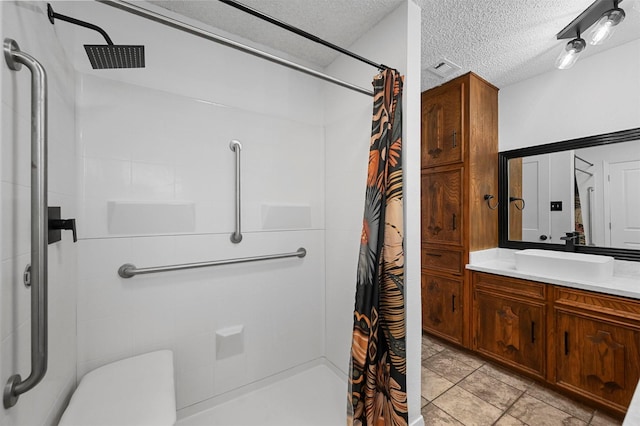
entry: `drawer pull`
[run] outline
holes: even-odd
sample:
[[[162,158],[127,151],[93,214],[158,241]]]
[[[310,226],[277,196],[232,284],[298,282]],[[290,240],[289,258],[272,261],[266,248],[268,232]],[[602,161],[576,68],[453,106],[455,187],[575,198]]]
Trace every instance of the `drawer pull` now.
[[[457,144],[456,137],[457,134],[455,130],[454,130],[452,134],[452,142],[453,148],[456,148]]]
[[[455,294],[452,294],[452,312],[455,312]]]
[[[457,222],[456,224],[457,220],[455,212],[452,216],[452,229],[455,230],[457,229]]]
[[[531,323],[531,343],[535,343],[535,323],[533,320]]]
[[[566,330],[564,333],[564,351],[565,355],[568,355],[569,353],[569,341],[568,343],[569,338],[569,334]]]
[[[434,253],[426,253],[427,256],[436,257],[442,257],[442,254]]]

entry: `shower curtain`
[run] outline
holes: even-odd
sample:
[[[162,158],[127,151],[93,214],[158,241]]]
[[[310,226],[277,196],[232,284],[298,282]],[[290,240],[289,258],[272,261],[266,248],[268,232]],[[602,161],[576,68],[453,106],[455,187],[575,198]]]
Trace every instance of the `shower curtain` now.
[[[374,78],[374,103],[364,215],[358,266],[349,383],[347,425],[408,425],[406,382],[403,222],[402,118],[402,99],[403,77],[395,70],[387,69]]]
[[[575,206],[574,211],[574,215],[575,225],[574,230],[580,233],[579,234],[578,238],[575,242],[575,244],[586,245],[585,236],[585,231],[582,212],[580,194],[578,184],[578,177],[574,175],[574,202]]]

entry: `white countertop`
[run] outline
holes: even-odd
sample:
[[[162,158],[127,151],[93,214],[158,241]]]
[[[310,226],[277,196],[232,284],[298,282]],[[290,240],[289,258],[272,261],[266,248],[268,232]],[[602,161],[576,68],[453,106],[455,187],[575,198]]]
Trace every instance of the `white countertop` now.
[[[517,250],[499,248],[470,252],[470,263],[466,265],[466,269],[540,282],[584,290],[632,298],[640,300],[640,262],[636,262],[615,260],[613,277],[604,282],[596,282],[581,280],[571,280],[559,279],[549,275],[545,275],[543,270],[540,274],[526,273],[516,270],[513,253]]]
[[[640,262],[621,261],[615,260],[613,277],[604,282],[576,281],[568,281],[541,274],[524,273],[515,269],[515,259],[513,253],[517,250],[497,248],[470,253],[470,263],[465,267],[471,270],[541,282],[562,286],[631,298],[640,299]],[[640,425],[640,385],[635,392],[624,420],[623,426],[632,426]]]

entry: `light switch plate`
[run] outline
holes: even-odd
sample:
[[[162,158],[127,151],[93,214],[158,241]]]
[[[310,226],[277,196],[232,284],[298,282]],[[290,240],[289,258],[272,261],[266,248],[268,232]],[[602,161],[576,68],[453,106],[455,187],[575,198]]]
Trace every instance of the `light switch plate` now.
[[[550,204],[550,211],[562,211],[562,201],[551,201]]]

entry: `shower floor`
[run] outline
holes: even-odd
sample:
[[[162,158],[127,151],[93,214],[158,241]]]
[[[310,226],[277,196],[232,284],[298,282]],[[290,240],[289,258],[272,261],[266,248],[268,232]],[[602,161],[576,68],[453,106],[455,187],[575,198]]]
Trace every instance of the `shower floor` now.
[[[175,426],[301,426],[329,426],[346,424],[346,382],[325,365],[319,365],[287,378],[201,412],[179,420]]]

